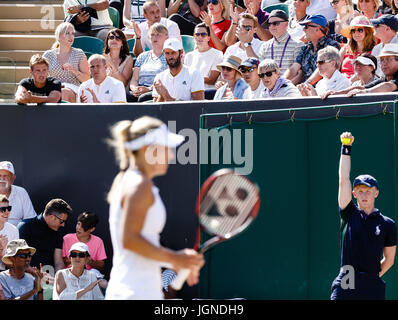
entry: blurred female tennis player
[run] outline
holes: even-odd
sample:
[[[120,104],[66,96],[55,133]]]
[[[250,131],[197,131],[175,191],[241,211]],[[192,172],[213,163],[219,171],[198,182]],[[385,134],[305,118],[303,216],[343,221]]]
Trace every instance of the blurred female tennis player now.
[[[188,284],[192,285],[198,283],[199,271],[205,262],[202,255],[191,249],[186,249],[179,251],[173,251],[160,246],[159,236],[165,224],[166,212],[157,187],[153,184],[152,179],[157,176],[165,175],[168,168],[168,162],[175,156],[169,148],[175,147],[183,142],[184,137],[170,132],[165,124],[157,119],[145,116],[134,121],[124,120],[115,124],[112,129],[112,144],[115,148],[121,171],[116,177],[108,196],[110,207],[109,223],[112,243],[114,252],[109,284],[106,293],[106,299],[148,299],[152,300],[163,299],[161,273],[161,266],[168,266],[174,269],[185,268],[192,269]]]

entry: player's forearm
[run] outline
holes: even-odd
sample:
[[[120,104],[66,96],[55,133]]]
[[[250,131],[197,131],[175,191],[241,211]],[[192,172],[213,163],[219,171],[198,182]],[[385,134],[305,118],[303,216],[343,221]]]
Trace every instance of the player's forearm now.
[[[388,258],[384,257],[381,262],[381,271],[379,273],[379,277],[381,277],[392,267],[394,263],[394,259],[392,258]]]

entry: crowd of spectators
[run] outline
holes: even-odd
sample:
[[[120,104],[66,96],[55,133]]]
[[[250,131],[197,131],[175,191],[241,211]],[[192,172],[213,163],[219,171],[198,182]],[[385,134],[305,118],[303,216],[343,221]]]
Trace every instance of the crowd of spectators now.
[[[198,100],[243,99],[263,99],[281,96],[286,91],[291,96],[319,96],[324,99],[330,95],[341,94],[353,95],[366,92],[388,92],[397,90],[395,69],[383,66],[384,62],[398,59],[398,32],[397,0],[257,0],[171,0],[121,1],[119,7],[122,22],[120,28],[113,28],[108,9],[111,3],[107,0],[86,0],[84,4],[77,0],[64,0],[65,22],[59,25],[55,32],[56,44],[42,55],[34,55],[30,62],[31,78],[21,80],[14,99],[19,104],[55,102],[100,103],[152,102]],[[105,42],[102,56],[97,54],[87,58],[83,50],[73,47],[74,37],[83,35],[97,37]],[[194,50],[185,52],[183,39],[192,35]],[[286,6],[268,12],[264,7],[281,3]],[[128,39],[134,39],[133,48],[129,48]],[[261,73],[261,64],[266,71]],[[256,76],[248,75],[255,72]]]
[[[103,299],[108,282],[104,279],[104,268],[107,257],[102,239],[93,234],[99,221],[98,216],[93,212],[87,211],[80,214],[76,222],[75,233],[65,233],[64,228],[67,220],[71,219],[73,211],[70,205],[63,199],[51,199],[46,205],[42,213],[37,215],[33,207],[29,194],[24,188],[14,185],[16,176],[13,164],[8,161],[0,161],[0,168],[0,300],[21,300],[78,299],[82,300],[93,299]]]

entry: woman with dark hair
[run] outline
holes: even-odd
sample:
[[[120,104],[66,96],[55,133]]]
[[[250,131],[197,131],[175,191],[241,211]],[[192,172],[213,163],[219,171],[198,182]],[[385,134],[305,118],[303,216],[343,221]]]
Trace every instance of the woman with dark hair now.
[[[130,55],[129,48],[126,37],[123,32],[119,29],[114,29],[110,30],[106,37],[104,44],[103,56],[107,59],[108,69],[107,75],[122,81],[125,87],[128,88],[128,84],[130,80],[132,74],[132,70],[134,63],[133,59]]]
[[[394,15],[398,14],[398,0],[392,0],[391,3],[392,14],[394,14]]]
[[[341,72],[350,78],[354,75],[354,70],[352,62],[355,59],[360,55],[364,53],[371,53],[372,49],[376,44],[376,39],[374,36],[374,29],[369,20],[369,19],[364,16],[358,16],[353,19],[348,27],[342,29],[341,34],[347,38],[348,38],[348,42],[345,46],[341,48],[340,53],[342,61]],[[357,79],[353,78],[352,81]]]

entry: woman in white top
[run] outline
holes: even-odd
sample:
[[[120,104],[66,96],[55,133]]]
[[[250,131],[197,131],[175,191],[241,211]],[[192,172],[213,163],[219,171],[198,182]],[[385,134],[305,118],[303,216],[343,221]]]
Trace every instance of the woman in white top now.
[[[43,57],[47,58],[49,62],[49,71],[48,76],[54,77],[62,82],[62,100],[75,103],[77,96],[79,87],[82,82],[87,81],[90,77],[88,62],[85,54],[81,49],[72,47],[74,40],[75,27],[71,23],[65,22],[59,25],[56,29],[55,34],[56,41],[51,50],[44,52]]]
[[[175,269],[188,268],[192,271],[187,282],[192,285],[198,282],[199,269],[203,266],[204,260],[202,255],[191,249],[175,251],[160,246],[160,235],[166,222],[166,212],[157,187],[154,186],[152,179],[157,176],[165,175],[168,168],[168,163],[174,156],[170,148],[175,147],[182,143],[185,137],[169,132],[165,124],[154,118],[145,116],[132,121],[127,120],[116,123],[112,129],[113,142],[120,165],[121,172],[116,176],[109,194],[110,210],[109,222],[113,251],[113,265],[105,298],[111,300],[143,299],[154,300],[163,299],[161,272],[161,266],[171,267]]]
[[[87,245],[81,242],[76,242],[71,247],[69,251],[69,255],[71,262],[71,266],[70,268],[58,270],[55,276],[55,284],[53,288],[53,300],[103,300],[104,297],[100,288],[99,285],[106,287],[106,280],[101,279],[97,279],[97,273],[93,271],[85,269],[85,266],[89,260],[89,250]]]
[[[309,83],[302,83],[297,86],[303,96],[323,96],[327,91],[331,90],[336,91],[340,90],[345,89],[351,86],[350,80],[344,75],[340,72],[341,60],[339,52],[337,49],[331,46],[327,46],[319,51],[316,63],[320,74],[323,78],[317,84],[315,88]]]
[[[210,36],[210,28],[205,25],[204,23],[200,23],[195,27],[193,36],[196,44],[195,50],[187,53],[184,59],[184,64],[188,67],[196,69],[200,71],[204,79],[205,89],[215,89],[215,84],[221,72],[217,69],[217,65],[223,61],[223,53],[219,50],[213,48],[209,46]]]

